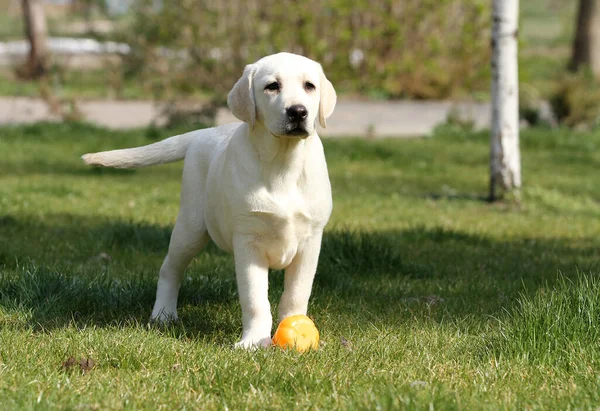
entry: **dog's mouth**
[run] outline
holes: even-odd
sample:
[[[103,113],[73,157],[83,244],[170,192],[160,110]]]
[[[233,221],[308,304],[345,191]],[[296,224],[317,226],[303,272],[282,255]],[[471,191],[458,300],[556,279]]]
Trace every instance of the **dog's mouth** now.
[[[307,137],[309,133],[308,132],[302,122],[297,122],[299,123],[289,123],[285,128],[284,136],[289,137]]]
[[[308,132],[302,127],[295,127],[291,129],[287,131],[286,131],[285,135],[287,136],[300,137],[304,137],[308,135]]]

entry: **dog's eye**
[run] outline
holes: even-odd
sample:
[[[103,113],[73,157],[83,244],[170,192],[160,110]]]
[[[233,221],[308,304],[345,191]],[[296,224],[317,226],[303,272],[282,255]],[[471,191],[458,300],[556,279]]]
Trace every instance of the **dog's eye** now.
[[[280,86],[278,82],[273,82],[266,85],[265,90],[276,91],[280,89]]]
[[[315,85],[314,84],[310,82],[306,82],[304,85],[305,90],[308,91],[312,91],[316,89]]]

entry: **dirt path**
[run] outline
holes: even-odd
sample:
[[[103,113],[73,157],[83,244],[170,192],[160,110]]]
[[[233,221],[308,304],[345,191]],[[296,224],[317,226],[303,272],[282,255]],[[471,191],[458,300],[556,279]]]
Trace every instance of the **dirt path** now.
[[[320,131],[320,135],[329,137],[364,136],[375,138],[420,136],[429,134],[435,126],[446,121],[448,115],[453,109],[463,118],[472,120],[477,128],[489,127],[490,117],[489,105],[485,103],[456,104],[444,101],[418,102],[413,101],[375,102],[339,101],[333,115],[328,121],[328,128]],[[111,128],[132,128],[149,126],[159,116],[160,110],[152,101],[119,101],[99,100],[97,101],[83,101],[77,104],[88,122]],[[0,124],[11,124],[30,123],[40,121],[59,121],[58,117],[49,113],[46,103],[39,99],[16,97],[0,97]],[[220,109],[217,115],[216,124],[225,124],[236,120],[227,109]]]

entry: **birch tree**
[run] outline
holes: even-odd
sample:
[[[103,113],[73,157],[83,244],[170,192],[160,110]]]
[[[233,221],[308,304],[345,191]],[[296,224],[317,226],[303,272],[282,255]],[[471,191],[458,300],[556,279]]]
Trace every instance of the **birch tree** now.
[[[47,42],[47,30],[46,19],[43,5],[41,0],[22,0],[22,4],[25,27],[26,34],[30,44],[30,48],[27,60],[23,72],[24,77],[35,78],[43,76],[47,73],[49,64]]]
[[[595,76],[600,80],[600,0],[579,0],[579,4],[575,37],[573,45],[573,51],[570,66],[571,70],[576,71],[582,66],[589,67]]]
[[[492,55],[492,115],[490,165],[490,200],[496,200],[505,193],[513,194],[518,201],[521,184],[521,169],[519,143],[518,84],[517,42],[518,30],[518,0],[493,0]]]

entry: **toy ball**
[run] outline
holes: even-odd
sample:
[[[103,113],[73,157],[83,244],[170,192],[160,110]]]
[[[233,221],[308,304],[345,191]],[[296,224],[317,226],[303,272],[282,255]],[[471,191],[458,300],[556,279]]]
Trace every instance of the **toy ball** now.
[[[295,315],[286,318],[281,321],[273,337],[273,344],[286,349],[292,348],[300,352],[304,352],[310,349],[318,350],[319,340],[319,333],[313,321],[308,317],[304,315]]]

